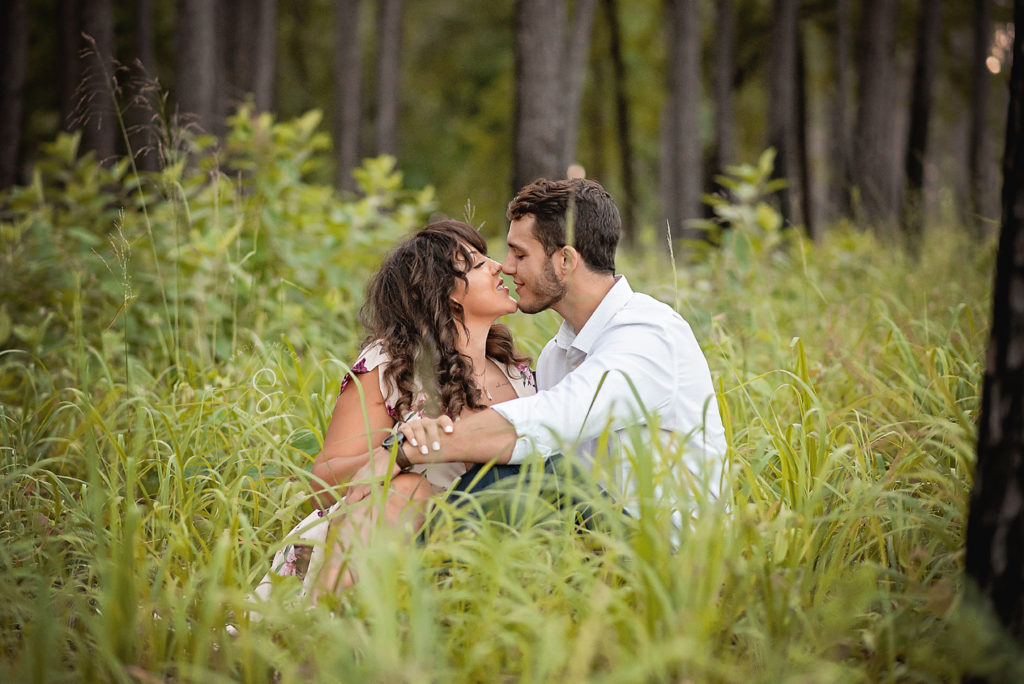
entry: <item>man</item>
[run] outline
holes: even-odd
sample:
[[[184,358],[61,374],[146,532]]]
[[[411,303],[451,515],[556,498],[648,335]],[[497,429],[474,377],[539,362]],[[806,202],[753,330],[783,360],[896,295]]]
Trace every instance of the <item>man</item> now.
[[[655,424],[639,431],[647,440],[685,437],[685,446],[665,453],[683,453],[684,462],[710,496],[717,495],[726,449],[724,431],[707,363],[686,321],[668,306],[644,294],[633,292],[624,276],[615,275],[614,257],[621,234],[621,219],[613,199],[598,182],[582,179],[552,181],[541,179],[523,188],[509,205],[508,255],[501,269],[515,282],[519,309],[526,314],[553,308],[564,319],[559,331],[543,350],[537,362],[538,394],[502,403],[466,417],[454,427],[449,417],[411,421],[400,428],[405,440],[398,452],[399,464],[430,462],[521,463],[531,453],[546,458],[570,448],[584,461],[597,456],[597,438],[610,426],[628,447],[627,429],[648,423],[646,416],[656,416]],[[636,490],[628,458],[619,457],[614,474],[620,497]]]

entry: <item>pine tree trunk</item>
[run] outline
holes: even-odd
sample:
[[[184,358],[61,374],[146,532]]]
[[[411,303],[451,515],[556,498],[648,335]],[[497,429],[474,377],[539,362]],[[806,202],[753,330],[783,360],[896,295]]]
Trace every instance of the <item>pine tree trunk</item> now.
[[[937,70],[941,0],[922,0],[919,20],[917,45],[912,87],[909,136],[905,160],[906,180],[906,195],[903,208],[905,229],[912,244],[920,239],[924,220],[923,189],[933,84]]]
[[[576,153],[579,124],[579,118],[584,84],[589,58],[592,29],[596,5],[596,0],[576,0],[563,74],[564,121],[564,145],[560,167],[565,168],[576,161]]]
[[[787,185],[780,193],[782,215],[788,223],[802,223],[801,208],[802,186],[801,188],[798,155],[797,68],[798,16],[798,0],[775,0],[773,7],[769,86],[770,99],[769,108],[769,144],[776,149],[775,175],[786,179]]]
[[[895,0],[864,0],[859,37],[859,60],[858,67],[859,103],[854,142],[854,182],[860,194],[860,205],[866,221],[891,229],[895,211],[895,195],[893,179],[892,148],[894,134],[892,85]]]
[[[84,57],[84,78],[80,101],[76,103],[83,131],[82,140],[82,149],[94,151],[98,160],[104,164],[114,163],[120,132],[116,112],[114,73],[114,21],[111,0],[93,0],[82,5],[82,30],[86,37]]]
[[[561,158],[564,147],[564,114],[560,88],[565,47],[566,8],[563,0],[518,0],[516,11],[517,21],[515,39],[515,90],[513,192],[540,177],[563,178],[567,169],[561,168]]]
[[[850,11],[849,0],[836,0],[835,8],[836,14],[835,88],[832,97],[832,104],[830,117],[831,139],[830,149],[831,153],[830,185],[831,191],[831,215],[833,219],[851,214],[850,194],[849,190],[852,184],[851,171],[851,152],[848,115],[850,87]]]
[[[736,134],[735,125],[735,110],[733,102],[733,80],[735,75],[736,53],[736,18],[733,0],[720,0],[716,5],[716,16],[715,23],[717,36],[714,42],[714,111],[716,130],[714,156],[712,167],[716,173],[720,173],[724,166],[735,163]]]
[[[258,0],[255,9],[255,40],[251,47],[253,68],[249,84],[257,111],[264,112],[273,110],[276,78],[277,48],[277,0]]]
[[[66,131],[72,130],[75,106],[75,95],[79,84],[80,74],[79,47],[81,39],[77,0],[58,0],[56,11],[56,28],[58,36],[57,55],[57,84],[60,114],[60,129]]]
[[[217,24],[217,3],[207,0],[178,0],[176,33],[177,45],[176,91],[179,115],[187,118],[184,123],[191,123],[208,132],[216,132],[221,126],[218,99],[219,72]]]
[[[26,0],[5,0],[0,7],[0,23],[3,39],[0,49],[0,121],[0,190],[16,184],[21,138],[21,121],[24,97],[23,92],[27,63],[27,23]]]
[[[603,5],[609,28],[610,56],[612,61],[616,118],[617,142],[621,167],[623,193],[618,203],[623,216],[625,241],[632,246],[637,243],[636,195],[634,172],[634,160],[632,143],[630,107],[627,89],[628,84],[622,48],[621,29],[616,0],[604,0]]]
[[[134,57],[128,65],[129,80],[126,86],[131,97],[125,112],[131,151],[135,158],[136,166],[141,170],[153,171],[160,167],[154,116],[156,112],[158,94],[155,85],[156,73],[152,0],[135,0],[133,22],[134,29],[133,42]]]
[[[974,0],[971,95],[968,142],[968,201],[969,223],[974,226],[979,237],[985,222],[978,219],[986,217],[988,209],[986,198],[987,190],[992,184],[989,178],[986,152],[988,143],[987,124],[990,75],[985,63],[988,56],[993,29],[992,0]]]
[[[359,35],[361,0],[335,0],[335,31],[334,78],[334,137],[335,141],[338,185],[339,189],[347,191],[356,191],[356,185],[352,172],[360,163],[362,56],[362,52]]]
[[[662,119],[662,168],[661,191],[664,220],[675,239],[700,239],[702,233],[686,227],[686,220],[700,216],[700,194],[702,186],[702,155],[698,123],[698,107],[700,99],[700,46],[699,0],[668,0],[668,83],[667,106]]]
[[[400,56],[402,37],[402,0],[379,0],[378,9],[378,55],[377,68],[378,80],[376,120],[376,153],[397,156],[399,144],[398,137],[400,74]]]
[[[1002,225],[997,254],[991,329],[982,395],[975,479],[972,491],[966,543],[966,572],[1011,634],[1020,643],[1024,644],[1024,351],[1024,165],[1024,35],[1019,31],[1014,38],[1009,107],[1003,165]],[[1024,26],[1024,0],[1014,0],[1014,18],[1017,26]]]

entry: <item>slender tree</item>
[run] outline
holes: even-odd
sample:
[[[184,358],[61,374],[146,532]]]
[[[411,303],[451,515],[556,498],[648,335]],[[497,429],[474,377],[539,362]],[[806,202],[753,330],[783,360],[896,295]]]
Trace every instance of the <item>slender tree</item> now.
[[[781,193],[783,217],[791,223],[802,223],[801,204],[804,189],[801,184],[799,158],[799,121],[797,91],[798,70],[797,47],[799,39],[798,24],[798,0],[775,0],[773,7],[769,80],[769,144],[776,149],[776,174],[788,181]]]
[[[712,167],[717,173],[725,165],[735,163],[736,136],[735,121],[735,110],[733,100],[733,84],[736,66],[736,15],[733,0],[720,0],[716,5],[715,21],[716,31],[716,38],[714,42],[713,83],[713,93],[716,131],[713,163]]]
[[[335,0],[334,93],[334,133],[338,186],[344,191],[355,191],[356,185],[352,172],[360,163],[362,51],[359,35],[361,0]]]
[[[152,0],[136,0],[133,4],[133,58],[127,66],[129,78],[127,85],[130,100],[125,113],[128,129],[131,152],[136,157],[136,165],[143,170],[155,170],[159,163],[159,156],[156,149],[155,120],[157,94],[155,84],[156,73]]]
[[[1024,645],[1024,352],[1024,244],[1024,35],[1018,31],[1014,38],[1008,116],[1003,162],[1002,224],[996,261],[991,330],[983,386],[977,452],[977,461],[968,522],[965,566],[967,574],[1015,639]],[[1014,0],[1014,18],[1016,26],[1024,26],[1024,0]]]
[[[971,98],[968,140],[968,211],[971,218],[970,223],[980,229],[984,222],[976,220],[986,212],[986,190],[991,185],[986,152],[988,144],[988,107],[990,75],[986,65],[993,33],[992,0],[975,0],[974,5],[972,56],[971,69]]]
[[[700,216],[700,194],[702,187],[702,154],[698,124],[698,108],[700,93],[700,61],[699,0],[668,0],[667,33],[668,40],[667,101],[662,120],[661,194],[663,219],[675,238],[698,239],[701,233],[686,227],[686,220]]]
[[[830,130],[830,148],[831,163],[830,167],[831,209],[833,217],[850,215],[851,209],[848,189],[851,185],[851,162],[850,129],[848,116],[850,97],[850,0],[835,0],[835,66],[834,89],[831,93]]]
[[[565,3],[560,0],[518,0],[516,10],[515,55],[515,77],[513,186],[516,190],[539,177],[559,178],[565,175],[561,162],[564,147],[564,116],[562,111],[563,103],[560,91],[565,47],[564,37],[567,18]]]
[[[573,13],[562,77],[564,102],[563,113],[565,120],[563,126],[563,147],[560,166],[566,168],[576,161],[576,153],[580,110],[596,5],[596,0],[577,0]]]
[[[57,84],[60,118],[60,129],[67,131],[73,130],[72,121],[74,117],[75,101],[75,94],[78,87],[80,75],[80,61],[79,57],[81,36],[77,0],[58,0],[56,8],[57,62]]]
[[[253,70],[248,84],[251,90],[257,111],[269,111],[273,109],[276,75],[277,45],[277,0],[259,0],[255,4],[255,35],[256,39],[253,43]]]
[[[894,134],[892,86],[894,26],[896,0],[865,0],[862,5],[862,15],[859,33],[858,85],[859,97],[855,135],[854,183],[860,194],[860,208],[864,211],[866,220],[889,227],[894,217],[896,194],[893,181],[893,166],[892,147]]]
[[[914,72],[913,76],[909,134],[905,160],[906,182],[906,196],[904,202],[904,225],[911,240],[916,241],[920,236],[923,225],[923,206],[922,197],[933,84],[937,70],[940,22],[941,0],[922,0],[920,9]]]
[[[27,65],[27,17],[25,0],[5,0],[0,7],[0,18],[3,28],[3,40],[0,49],[0,112],[0,189],[7,188],[16,182],[18,156],[21,140],[21,118],[23,107],[23,90]]]
[[[81,6],[81,25],[84,39],[83,62],[83,77],[76,104],[78,122],[83,128],[82,145],[84,149],[95,151],[98,160],[105,164],[114,163],[120,133],[115,112],[115,91],[114,18],[112,0],[93,0]]]
[[[378,40],[377,73],[376,148],[377,154],[397,155],[399,143],[398,135],[400,71],[400,54],[402,38],[402,0],[378,0]]]
[[[619,150],[623,191],[619,204],[624,220],[624,237],[628,244],[635,245],[637,239],[636,194],[634,171],[634,159],[632,141],[630,103],[625,62],[622,47],[621,29],[617,4],[616,0],[604,0],[603,7],[609,30],[609,52],[612,63],[616,119],[617,142]]]
[[[177,0],[176,49],[176,90],[179,114],[189,118],[203,130],[214,131],[220,124],[220,113],[218,107],[219,68],[217,30],[217,3],[206,0]]]

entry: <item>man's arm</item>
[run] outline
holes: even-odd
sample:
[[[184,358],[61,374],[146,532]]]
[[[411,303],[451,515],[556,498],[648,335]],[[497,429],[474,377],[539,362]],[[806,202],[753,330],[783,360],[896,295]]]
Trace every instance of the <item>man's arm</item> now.
[[[452,420],[446,416],[435,419],[426,418],[405,423],[400,427],[406,439],[402,447],[407,458],[412,464],[438,462],[507,463],[513,451],[517,436],[512,424],[493,409],[485,409],[460,419],[456,429]]]

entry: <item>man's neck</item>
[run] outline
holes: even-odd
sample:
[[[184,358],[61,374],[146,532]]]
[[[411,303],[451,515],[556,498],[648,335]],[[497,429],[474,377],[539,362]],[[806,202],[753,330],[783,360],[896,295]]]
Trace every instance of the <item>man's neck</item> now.
[[[605,297],[615,284],[615,275],[603,273],[594,273],[582,267],[572,274],[566,295],[552,308],[564,318],[574,330],[578,334]]]

